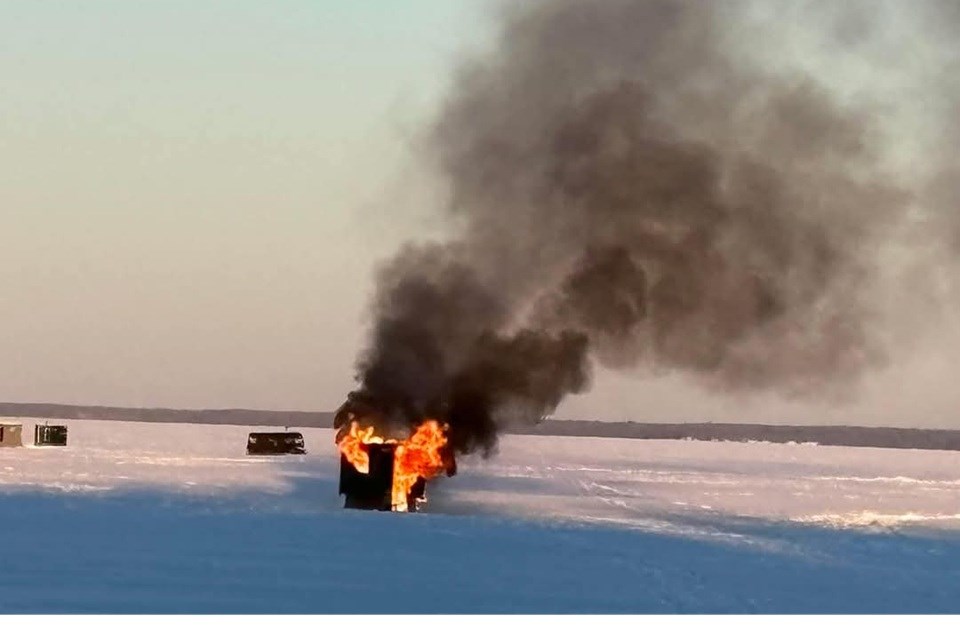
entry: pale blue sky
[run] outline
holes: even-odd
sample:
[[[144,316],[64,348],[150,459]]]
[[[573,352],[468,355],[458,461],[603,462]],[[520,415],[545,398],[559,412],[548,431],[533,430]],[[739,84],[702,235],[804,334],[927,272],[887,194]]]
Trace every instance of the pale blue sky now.
[[[435,217],[439,195],[417,160],[416,135],[439,105],[459,55],[489,42],[495,0],[304,1],[88,0],[83,2],[7,1],[0,3],[0,362],[0,400],[148,406],[331,409],[351,387],[355,355],[361,347],[373,265],[409,237],[443,229]],[[898,423],[928,397],[924,382],[953,381],[952,361],[924,361],[925,378],[895,395],[881,382],[867,401],[837,411],[794,405],[767,398],[715,398],[668,374],[655,380],[602,373],[594,393],[566,402],[560,416],[644,420],[756,420],[810,422]],[[951,425],[958,399],[955,393],[918,419],[917,423]]]
[[[477,40],[478,3],[436,0],[411,2],[117,2],[5,2],[0,5],[0,73],[4,78],[0,110],[0,283],[0,397],[7,400],[192,406],[331,407],[350,386],[353,358],[361,340],[360,316],[370,288],[370,263],[388,254],[406,233],[416,231],[419,208],[400,184],[412,159],[410,137],[437,103],[458,50]]]

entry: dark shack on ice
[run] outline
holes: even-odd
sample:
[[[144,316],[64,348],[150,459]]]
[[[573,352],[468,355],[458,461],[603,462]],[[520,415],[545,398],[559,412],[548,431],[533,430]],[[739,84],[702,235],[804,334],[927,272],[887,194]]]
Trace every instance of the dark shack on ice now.
[[[35,446],[66,446],[67,442],[67,427],[63,425],[53,425],[43,424],[45,425],[36,424],[34,432],[34,442]]]
[[[306,454],[304,440],[302,434],[298,432],[282,432],[266,433],[249,433],[246,450],[247,455],[268,455],[301,454]]]

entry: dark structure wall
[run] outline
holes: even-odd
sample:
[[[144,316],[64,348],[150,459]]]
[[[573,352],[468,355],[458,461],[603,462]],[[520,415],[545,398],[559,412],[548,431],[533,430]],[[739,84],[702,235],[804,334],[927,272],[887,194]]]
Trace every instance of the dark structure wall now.
[[[395,445],[389,444],[372,444],[366,446],[369,457],[369,472],[365,474],[359,471],[341,454],[339,493],[345,497],[344,508],[356,509],[390,511],[392,507],[392,492]]]

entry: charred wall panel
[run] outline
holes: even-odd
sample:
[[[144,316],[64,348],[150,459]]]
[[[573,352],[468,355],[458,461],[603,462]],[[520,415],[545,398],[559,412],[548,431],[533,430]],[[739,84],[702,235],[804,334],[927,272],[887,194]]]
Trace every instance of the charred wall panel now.
[[[345,496],[344,508],[388,511],[392,509],[392,488],[395,444],[367,444],[366,448],[369,456],[369,473],[361,473],[345,457],[341,455],[339,493]]]
[[[426,480],[421,476],[412,487],[407,497],[407,504],[408,512],[417,512],[419,509],[422,502],[426,500]]]

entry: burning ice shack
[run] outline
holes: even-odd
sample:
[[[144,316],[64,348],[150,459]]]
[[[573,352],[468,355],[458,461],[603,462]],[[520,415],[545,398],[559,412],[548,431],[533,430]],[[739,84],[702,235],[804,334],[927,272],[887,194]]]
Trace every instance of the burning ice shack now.
[[[0,423],[0,447],[18,447],[22,446],[22,424],[14,423]]]
[[[395,491],[395,459],[397,448],[397,443],[371,443],[362,445],[367,455],[366,472],[361,471],[348,459],[346,454],[341,453],[339,493],[345,496],[344,508],[389,511],[393,510],[415,512],[425,499],[425,478],[418,475],[409,489]]]
[[[339,493],[345,497],[344,508],[391,511],[417,511],[421,503],[426,501],[425,488],[427,481],[442,474],[453,475],[456,469],[452,451],[448,446],[447,426],[433,419],[425,419],[405,438],[391,434],[380,433],[374,424],[379,423],[373,416],[373,409],[349,399],[335,416],[336,439],[340,455],[340,472]]]

